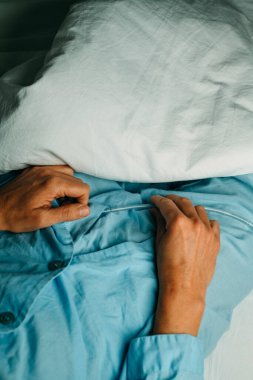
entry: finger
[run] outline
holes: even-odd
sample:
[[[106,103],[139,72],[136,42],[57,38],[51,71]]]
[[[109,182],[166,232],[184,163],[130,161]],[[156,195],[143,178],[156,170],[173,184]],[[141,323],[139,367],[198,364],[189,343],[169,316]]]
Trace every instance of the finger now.
[[[72,204],[65,205],[58,207],[45,210],[42,211],[40,217],[40,223],[42,227],[47,227],[53,225],[57,223],[68,221],[72,221],[78,219],[80,219],[89,215],[90,211],[88,206],[84,206],[79,204],[72,203]]]
[[[150,198],[150,199],[152,203],[156,206],[165,220],[166,221],[166,225],[168,225],[170,222],[176,215],[181,214],[183,214],[181,212],[175,203],[171,200],[165,197],[163,197],[159,195],[155,195]]]
[[[218,221],[216,220],[211,220],[209,221],[212,228],[214,232],[216,237],[219,238],[220,238],[220,225]]]
[[[44,187],[45,196],[49,195],[52,200],[56,198],[67,197],[71,197],[76,198],[77,202],[86,205],[88,204],[89,194],[89,185],[73,178],[73,179],[68,178],[68,179],[58,176],[54,176],[48,183],[48,185]]]
[[[210,228],[210,222],[208,216],[208,215],[204,207],[200,205],[196,205],[198,206],[195,206],[195,208],[199,217],[204,224],[209,228]]]
[[[174,202],[184,215],[185,215],[190,218],[198,217],[198,215],[194,206],[193,205],[191,200],[185,197],[181,197],[174,194],[170,194],[166,196],[166,198],[170,199]]]
[[[160,212],[156,209],[154,209],[150,210],[151,213],[154,218],[156,225],[156,249],[158,249],[158,245],[162,237],[166,231],[166,224],[164,219]]]

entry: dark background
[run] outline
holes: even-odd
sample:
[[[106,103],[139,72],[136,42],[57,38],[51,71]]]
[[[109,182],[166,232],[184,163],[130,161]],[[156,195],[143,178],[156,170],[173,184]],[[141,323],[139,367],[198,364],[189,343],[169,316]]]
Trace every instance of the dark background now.
[[[0,0],[0,79],[8,80],[21,85],[29,85],[43,64],[45,55],[52,43],[54,37],[58,29],[65,17],[69,9],[70,5],[77,1],[71,0]],[[20,70],[23,74],[20,80]]]

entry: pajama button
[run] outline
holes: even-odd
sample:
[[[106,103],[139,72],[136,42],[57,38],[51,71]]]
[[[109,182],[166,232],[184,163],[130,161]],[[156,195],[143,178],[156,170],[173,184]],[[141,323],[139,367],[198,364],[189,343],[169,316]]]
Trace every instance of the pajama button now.
[[[6,325],[14,322],[15,320],[15,315],[14,317],[13,313],[9,312],[4,312],[0,313],[0,322],[1,324],[5,324]]]
[[[68,264],[64,261],[56,260],[57,261],[52,261],[48,263],[48,267],[49,271],[52,271],[60,269],[65,267]]]

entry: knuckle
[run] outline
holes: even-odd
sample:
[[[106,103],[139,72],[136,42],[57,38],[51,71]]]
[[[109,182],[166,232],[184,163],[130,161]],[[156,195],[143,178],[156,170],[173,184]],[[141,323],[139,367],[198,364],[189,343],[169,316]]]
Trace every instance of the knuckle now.
[[[219,230],[220,229],[220,225],[218,221],[217,220],[213,220],[212,223],[214,229]]]
[[[200,220],[197,216],[192,216],[191,219],[191,221],[194,227],[198,228],[202,227],[202,224]]]
[[[174,216],[172,220],[172,225],[174,225],[176,227],[184,227],[186,223],[186,219],[183,214],[178,214]]]
[[[195,208],[201,211],[205,211],[205,207],[201,205],[196,205]]]
[[[51,169],[47,168],[48,167],[43,167],[35,166],[34,168],[33,166],[32,172],[38,176],[38,177],[43,178],[47,176],[50,176],[52,172]]]
[[[173,200],[169,198],[165,198],[164,201],[167,205],[170,204],[170,205],[175,203],[174,202]]]
[[[202,233],[206,232],[206,228],[202,222],[196,217],[197,218],[193,218],[192,221],[193,230],[197,233]]]
[[[168,194],[163,197],[170,199],[170,198],[174,198],[177,196],[174,194]]]
[[[88,193],[90,191],[90,187],[87,183],[83,183],[84,187],[84,188]]]
[[[174,201],[172,199],[165,197],[160,200],[161,204],[162,207],[164,208],[168,208],[168,210],[170,210],[172,205],[175,205]]]
[[[159,202],[158,205],[159,208],[166,210],[167,207],[169,206],[170,202],[174,202],[173,201],[165,197],[161,197],[158,201]]]
[[[161,199],[164,199],[168,201],[173,202],[177,197],[173,194],[169,194],[165,196]]]
[[[47,176],[51,176],[52,174],[52,170],[48,168],[41,168],[39,171],[39,173],[42,177]]]
[[[47,175],[45,178],[45,179],[47,186],[52,187],[54,187],[58,185],[59,183],[59,179],[56,177],[52,175]]]
[[[180,197],[180,201],[184,203],[191,202],[191,200],[185,197]]]

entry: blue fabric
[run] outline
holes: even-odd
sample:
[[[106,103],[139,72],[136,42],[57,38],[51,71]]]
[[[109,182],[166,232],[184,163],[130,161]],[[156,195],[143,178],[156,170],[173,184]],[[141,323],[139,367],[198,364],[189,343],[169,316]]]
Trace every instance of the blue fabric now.
[[[253,242],[253,203],[251,199],[253,192],[253,175],[184,182],[155,184],[136,184],[104,180],[79,173],[74,174],[90,185],[90,215],[82,220],[57,224],[51,227],[28,233],[16,234],[0,231],[0,321],[2,313],[11,312],[14,319],[7,323],[0,323],[0,380],[56,380],[96,380],[175,379],[200,380],[203,376],[203,358],[211,352],[221,336],[229,327],[232,310],[251,291],[253,284],[252,268],[253,264],[252,246]],[[150,213],[150,195],[163,194],[173,193],[189,197],[196,204],[205,205],[210,218],[219,220],[221,228],[221,248],[218,258],[216,272],[207,293],[206,307],[198,337],[183,334],[150,336],[154,315],[157,292],[154,247],[155,225]],[[7,182],[18,174],[14,172],[0,177],[1,185]],[[59,268],[51,269],[55,261],[61,264]],[[58,208],[58,202],[54,200],[53,205]]]

